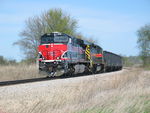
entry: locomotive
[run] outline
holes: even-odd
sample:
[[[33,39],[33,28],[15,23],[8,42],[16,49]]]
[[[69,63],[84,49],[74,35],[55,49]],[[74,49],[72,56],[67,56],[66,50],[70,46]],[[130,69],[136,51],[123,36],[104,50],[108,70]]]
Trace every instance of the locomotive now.
[[[105,51],[99,46],[95,44],[85,40],[79,39],[77,38],[64,33],[56,32],[51,32],[53,33],[48,33],[41,36],[40,43],[39,47],[38,45],[38,49],[39,55],[38,53],[39,71],[41,72],[45,72],[50,76],[56,76],[69,75],[69,76],[81,73],[91,74],[94,73],[98,73],[106,71],[112,71],[122,69],[122,60],[121,56],[115,54],[110,52]]]

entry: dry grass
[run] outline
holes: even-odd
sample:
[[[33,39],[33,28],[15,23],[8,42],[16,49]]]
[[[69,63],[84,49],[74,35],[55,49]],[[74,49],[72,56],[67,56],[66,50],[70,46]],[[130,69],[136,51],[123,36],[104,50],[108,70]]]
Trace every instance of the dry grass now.
[[[31,91],[27,89],[19,94],[14,92],[14,94],[10,96],[0,96],[1,101],[0,102],[0,108],[9,113],[150,113],[150,71],[145,71],[141,69],[132,69],[130,70],[126,70],[121,73],[113,73],[105,74],[106,76],[101,77],[101,75],[89,77],[89,76],[85,77],[77,78],[70,79],[69,82],[64,80],[57,80],[57,83],[54,81],[46,87],[38,87],[39,89],[34,88]]]
[[[38,71],[36,65],[29,65],[21,64],[19,65],[13,65],[1,66],[0,64],[0,81],[13,80],[25,79],[30,78],[34,78],[39,77]]]

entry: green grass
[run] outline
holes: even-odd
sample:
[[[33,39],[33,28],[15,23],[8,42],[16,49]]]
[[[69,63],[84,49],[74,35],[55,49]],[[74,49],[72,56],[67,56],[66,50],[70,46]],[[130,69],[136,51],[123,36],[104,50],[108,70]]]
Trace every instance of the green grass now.
[[[75,113],[113,113],[113,110],[112,109],[104,108],[94,108],[90,109],[86,109],[82,111],[78,112]]]

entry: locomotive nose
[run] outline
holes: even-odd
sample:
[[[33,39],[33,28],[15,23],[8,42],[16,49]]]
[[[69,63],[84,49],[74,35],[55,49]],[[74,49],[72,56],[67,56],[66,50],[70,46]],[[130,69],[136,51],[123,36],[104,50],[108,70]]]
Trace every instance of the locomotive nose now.
[[[54,50],[50,52],[49,53],[50,57],[54,59],[58,59],[61,55],[61,51],[59,50]]]

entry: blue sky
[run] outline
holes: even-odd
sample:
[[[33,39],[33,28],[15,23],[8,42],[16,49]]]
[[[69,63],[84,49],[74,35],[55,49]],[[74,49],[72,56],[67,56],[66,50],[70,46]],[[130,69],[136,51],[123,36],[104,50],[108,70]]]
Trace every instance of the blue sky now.
[[[32,16],[39,15],[43,12],[48,10],[52,8],[61,8],[68,13],[73,17],[78,20],[78,31],[83,33],[86,37],[93,37],[96,42],[106,50],[119,54],[128,55],[126,56],[133,55],[138,55],[138,51],[136,43],[137,39],[137,30],[141,27],[150,22],[150,0],[81,0],[73,0],[75,1],[67,0],[29,0],[0,0],[0,55],[10,59],[15,59],[19,61],[24,58],[24,56],[18,46],[11,45],[20,38],[19,33],[24,29],[25,25],[25,20]]]

